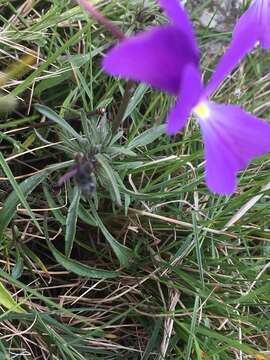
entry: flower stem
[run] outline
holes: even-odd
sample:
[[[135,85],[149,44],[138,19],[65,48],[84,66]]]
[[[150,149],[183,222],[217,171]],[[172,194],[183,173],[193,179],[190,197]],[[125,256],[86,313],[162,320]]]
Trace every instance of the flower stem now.
[[[131,80],[127,82],[122,100],[119,107],[118,111],[115,118],[113,122],[112,129],[113,133],[120,127],[125,114],[129,103],[129,101],[133,93],[134,89],[134,85],[135,85],[134,81],[131,81]]]
[[[104,27],[119,40],[123,40],[125,38],[125,34],[121,30],[121,29],[104,16],[87,0],[77,0],[78,3]],[[113,122],[112,129],[113,133],[117,131],[117,130],[121,125],[124,116],[130,99],[133,93],[134,87],[134,81],[128,81],[126,85],[125,91],[122,100],[115,118]]]
[[[102,25],[117,38],[120,40],[123,40],[125,36],[124,34],[119,27],[114,24],[108,19],[101,14],[88,0],[77,0],[80,5],[89,13]]]

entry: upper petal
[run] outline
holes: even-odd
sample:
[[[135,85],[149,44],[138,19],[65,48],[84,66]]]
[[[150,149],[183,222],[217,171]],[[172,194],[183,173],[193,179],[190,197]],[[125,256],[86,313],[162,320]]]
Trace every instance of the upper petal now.
[[[236,41],[241,42],[241,37],[245,31],[249,34],[256,32],[256,41],[259,41],[261,46],[264,48],[270,48],[270,0],[254,0],[249,7],[240,18],[235,27],[233,34],[233,40],[238,40]]]
[[[179,1],[180,0],[159,0],[160,6],[164,9],[171,21],[174,25],[179,27],[189,38],[190,42],[191,42],[195,52],[199,54],[199,51],[193,29],[192,24],[183,6]]]
[[[259,17],[260,15],[260,25],[259,23],[260,31],[260,35],[259,39],[260,43],[261,46],[266,49],[270,49],[270,1],[268,0],[257,0],[260,2],[258,11],[260,12]]]
[[[237,106],[208,103],[209,111],[209,115],[208,119],[200,119],[199,122],[202,130],[205,146],[206,168],[206,179],[208,187],[214,192],[221,194],[229,194],[233,193],[236,187],[236,177],[239,170],[244,169],[253,158],[260,156],[270,151],[270,125],[250,114],[245,112]]]
[[[206,87],[205,93],[208,98],[218,87],[222,82],[245,56],[249,52],[251,51],[258,39],[258,35],[255,27],[254,31],[246,30],[238,33],[237,37],[234,37],[229,47],[224,54],[218,63]]]
[[[125,40],[108,52],[103,61],[103,67],[109,74],[128,78],[133,80],[145,82],[154,87],[172,94],[178,94],[182,77],[183,67],[189,63],[198,64],[198,54],[195,53],[189,39],[183,31],[178,27],[172,25],[170,26],[164,26],[155,28],[139,34]]]
[[[215,70],[206,88],[206,94],[207,96],[211,95],[225,78],[235,67],[253,48],[258,41],[260,41],[262,46],[267,47],[267,44],[270,48],[270,0],[255,0],[239,19],[233,31],[231,43],[229,47],[217,65]]]

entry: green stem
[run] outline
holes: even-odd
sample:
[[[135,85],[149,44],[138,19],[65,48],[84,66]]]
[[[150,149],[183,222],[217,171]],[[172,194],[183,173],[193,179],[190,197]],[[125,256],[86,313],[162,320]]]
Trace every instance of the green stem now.
[[[77,0],[80,5],[89,13],[102,25],[117,38],[120,40],[123,40],[125,36],[121,29],[119,28],[108,19],[101,14],[89,1],[85,0]]]
[[[131,80],[127,82],[123,97],[117,113],[115,118],[113,122],[112,129],[113,133],[120,127],[125,114],[129,103],[129,101],[132,96],[134,89],[134,85],[135,85],[134,81],[131,81]]]

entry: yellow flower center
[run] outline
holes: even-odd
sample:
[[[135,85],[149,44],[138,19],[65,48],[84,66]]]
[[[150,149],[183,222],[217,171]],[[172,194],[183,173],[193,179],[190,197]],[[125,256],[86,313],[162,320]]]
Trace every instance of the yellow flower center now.
[[[210,110],[206,102],[200,102],[193,110],[196,115],[200,118],[203,119],[207,119],[210,115]]]

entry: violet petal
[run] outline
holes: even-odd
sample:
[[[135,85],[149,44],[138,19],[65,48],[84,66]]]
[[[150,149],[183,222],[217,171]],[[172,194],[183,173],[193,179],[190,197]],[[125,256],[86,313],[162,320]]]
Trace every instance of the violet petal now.
[[[193,65],[187,65],[184,70],[183,75],[182,81],[180,89],[180,96],[177,100],[175,106],[171,110],[167,118],[167,134],[172,135],[180,131],[185,124],[193,108],[197,103],[201,95],[202,90],[202,86],[200,73],[198,69]]]
[[[188,37],[177,26],[164,26],[152,29],[134,36],[125,40],[108,52],[103,61],[103,67],[110,75],[125,77],[137,81],[142,81],[153,87],[175,95],[179,94],[179,90],[184,66],[190,63],[198,64],[198,56],[193,50]]]
[[[236,177],[239,170],[244,169],[253,158],[260,156],[270,151],[270,125],[250,114],[243,111],[240,107],[232,105],[221,105],[208,102],[207,105],[209,109],[209,118],[199,120],[203,135],[205,147],[206,169],[206,181],[208,186],[211,191],[221,194],[230,194],[234,192],[236,187]]]
[[[262,47],[266,48],[270,48],[270,0],[254,0],[248,9],[244,13],[237,22],[233,31],[231,44],[219,62],[206,88],[206,97],[212,94],[224,79],[245,56],[249,52],[250,52],[258,41],[259,41]]]
[[[262,47],[268,49],[270,48],[270,0],[254,0],[249,7],[240,18],[235,27],[233,32],[232,39],[240,44],[243,34],[247,34],[250,36],[252,33],[257,35],[256,42],[259,41]]]
[[[241,40],[237,37],[236,39],[232,40],[231,44],[222,57],[218,63],[215,69],[209,82],[206,87],[205,91],[205,95],[208,97],[214,92],[226,77],[236,66],[254,46],[257,40],[257,36],[256,31],[252,32],[249,31],[247,32],[244,31],[241,36]]]
[[[192,24],[183,6],[178,0],[159,0],[160,5],[164,10],[174,25],[177,26],[188,36],[191,43],[195,52],[199,54],[199,51],[196,40],[193,30]]]

